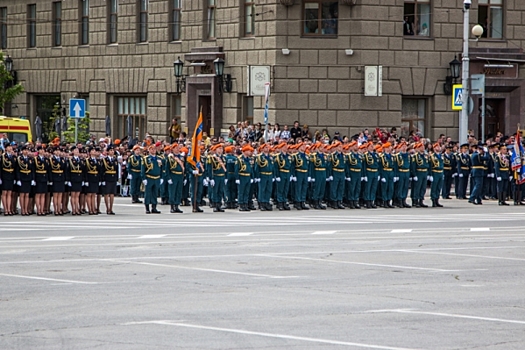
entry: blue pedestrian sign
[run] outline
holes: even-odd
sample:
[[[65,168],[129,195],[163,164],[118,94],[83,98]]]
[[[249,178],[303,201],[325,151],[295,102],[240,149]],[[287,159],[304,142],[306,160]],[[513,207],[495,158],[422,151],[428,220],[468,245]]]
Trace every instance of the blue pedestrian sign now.
[[[69,102],[69,117],[72,118],[85,118],[86,107],[86,103],[85,99],[70,99]]]
[[[454,86],[453,84],[452,97],[452,110],[462,110],[462,95],[463,89],[461,84],[455,84]]]

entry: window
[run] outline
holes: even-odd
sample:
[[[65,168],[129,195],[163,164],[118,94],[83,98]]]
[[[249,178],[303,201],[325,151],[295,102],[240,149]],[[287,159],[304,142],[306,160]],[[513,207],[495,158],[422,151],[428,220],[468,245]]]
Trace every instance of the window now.
[[[243,111],[243,121],[247,121],[246,120],[250,121],[250,124],[253,124],[254,114],[254,101],[253,96],[245,96],[244,98]]]
[[[139,16],[138,21],[138,41],[141,42],[147,42],[148,40],[148,6],[149,0],[138,0],[138,4],[139,8],[138,15]]]
[[[7,7],[1,7],[0,10],[0,48],[2,49],[6,49],[7,47]]]
[[[425,135],[426,109],[426,99],[403,98],[402,103],[402,120],[401,131],[400,136],[409,137],[413,133],[420,136],[420,137]]]
[[[431,7],[430,0],[405,0],[404,6],[403,29],[403,34],[406,36],[410,36],[415,35],[425,37],[430,37],[430,25]]]
[[[478,17],[478,23],[483,26],[484,31],[482,35],[483,38],[503,39],[503,11],[502,0],[479,0]]]
[[[61,46],[62,42],[61,41],[62,25],[61,16],[62,12],[61,10],[62,6],[62,2],[53,2],[52,7],[52,17],[53,15],[52,24],[52,31],[53,35],[52,40],[52,46]]]
[[[140,140],[144,139],[146,131],[146,97],[119,97],[117,100],[117,128],[115,137],[122,138],[126,136],[130,133],[132,139],[136,138]],[[128,117],[130,117],[129,122]]]
[[[244,29],[243,34],[245,36],[253,36],[255,33],[255,0],[241,0],[244,4],[244,12],[242,16],[243,20],[243,25]]]
[[[181,11],[182,7],[181,4],[182,0],[171,0],[170,5],[171,3],[170,20],[170,41],[176,41],[181,39]]]
[[[205,18],[206,18],[205,24],[206,26],[206,34],[205,38],[208,39],[215,39],[216,21],[216,0],[206,0],[207,6],[205,6],[206,10]]]
[[[27,6],[27,46],[31,48],[37,47],[36,46],[36,4],[32,4]]]
[[[79,0],[80,18],[80,27],[79,29],[80,45],[88,45],[89,43],[89,0]]]
[[[303,2],[303,27],[302,31],[305,36],[321,36],[325,35],[330,36],[330,35],[335,36],[338,32],[338,1],[314,0],[308,0]]]
[[[109,0],[107,1],[108,7],[108,41],[110,44],[117,43],[118,41],[118,37],[117,33],[118,27],[118,0]]]

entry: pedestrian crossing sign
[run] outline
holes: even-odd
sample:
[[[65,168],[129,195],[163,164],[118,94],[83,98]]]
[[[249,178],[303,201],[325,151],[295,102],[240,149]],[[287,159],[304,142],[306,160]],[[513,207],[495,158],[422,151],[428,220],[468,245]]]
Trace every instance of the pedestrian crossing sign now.
[[[462,110],[462,85],[460,84],[455,84],[454,86],[453,84],[452,95],[452,110]]]

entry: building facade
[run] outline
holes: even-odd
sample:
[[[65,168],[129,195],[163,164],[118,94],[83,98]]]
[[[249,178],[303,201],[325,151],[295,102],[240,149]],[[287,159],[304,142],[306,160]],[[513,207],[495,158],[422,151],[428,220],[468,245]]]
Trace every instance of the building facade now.
[[[206,130],[213,135],[224,133],[229,126],[243,120],[264,122],[265,83],[270,83],[269,118],[270,123],[291,124],[297,120],[314,131],[326,128],[332,133],[337,129],[343,135],[352,135],[368,127],[397,127],[401,134],[417,131],[434,140],[441,132],[458,140],[458,112],[452,110],[452,96],[444,84],[453,82],[448,64],[456,57],[461,60],[463,24],[463,0],[60,0],[0,0],[0,47],[13,61],[18,80],[26,89],[6,110],[6,114],[29,117],[33,122],[38,114],[46,124],[56,104],[66,115],[69,98],[86,98],[91,120],[91,133],[104,137],[108,115],[113,138],[121,138],[129,134],[128,121],[132,122],[132,137],[143,138],[146,132],[161,138],[165,137],[171,120],[177,117],[191,133],[199,112],[203,111]],[[479,40],[470,42],[471,74],[486,74],[485,134],[514,132],[517,123],[525,124],[524,56],[522,48],[525,37],[525,0],[473,0],[470,12],[471,25],[480,24],[486,29]],[[473,94],[473,107],[469,117],[469,129],[481,135],[481,98]],[[215,59],[225,60],[223,80],[216,78]],[[184,64],[182,78],[174,77],[174,63],[179,57]]]

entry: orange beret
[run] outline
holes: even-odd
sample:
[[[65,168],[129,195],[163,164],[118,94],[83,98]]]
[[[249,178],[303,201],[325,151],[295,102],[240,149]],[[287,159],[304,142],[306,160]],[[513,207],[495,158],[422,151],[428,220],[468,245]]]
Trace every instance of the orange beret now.
[[[117,138],[114,142],[115,145],[120,145],[121,141],[118,139]]]
[[[252,151],[253,153],[254,149],[254,148],[247,144],[248,145],[243,146],[241,150],[243,151],[241,152]]]
[[[439,147],[442,146],[438,143],[435,143],[433,146],[433,148]]]
[[[172,150],[170,149],[172,148],[171,145],[168,145],[164,147],[164,151]]]
[[[155,145],[151,145],[147,148],[150,149],[155,149],[156,148]]]
[[[359,149],[367,149],[368,148],[368,144],[367,143],[363,143],[360,147],[359,145]]]
[[[376,150],[382,150],[382,146],[379,144],[378,144],[373,148]]]
[[[387,148],[392,146],[390,142],[387,142],[382,145],[383,148]]]
[[[225,152],[228,153],[232,153],[234,151],[235,147],[233,146],[229,146],[225,147]]]
[[[356,145],[357,145],[357,141],[353,141],[349,143],[348,146],[348,147],[352,147]]]
[[[188,154],[189,151],[187,147],[183,146],[180,151],[183,153]]]
[[[138,145],[135,145],[132,149],[133,151],[137,149],[138,149],[142,148]]]
[[[337,141],[333,143],[333,147],[336,147],[341,145],[341,142],[339,141]]]

